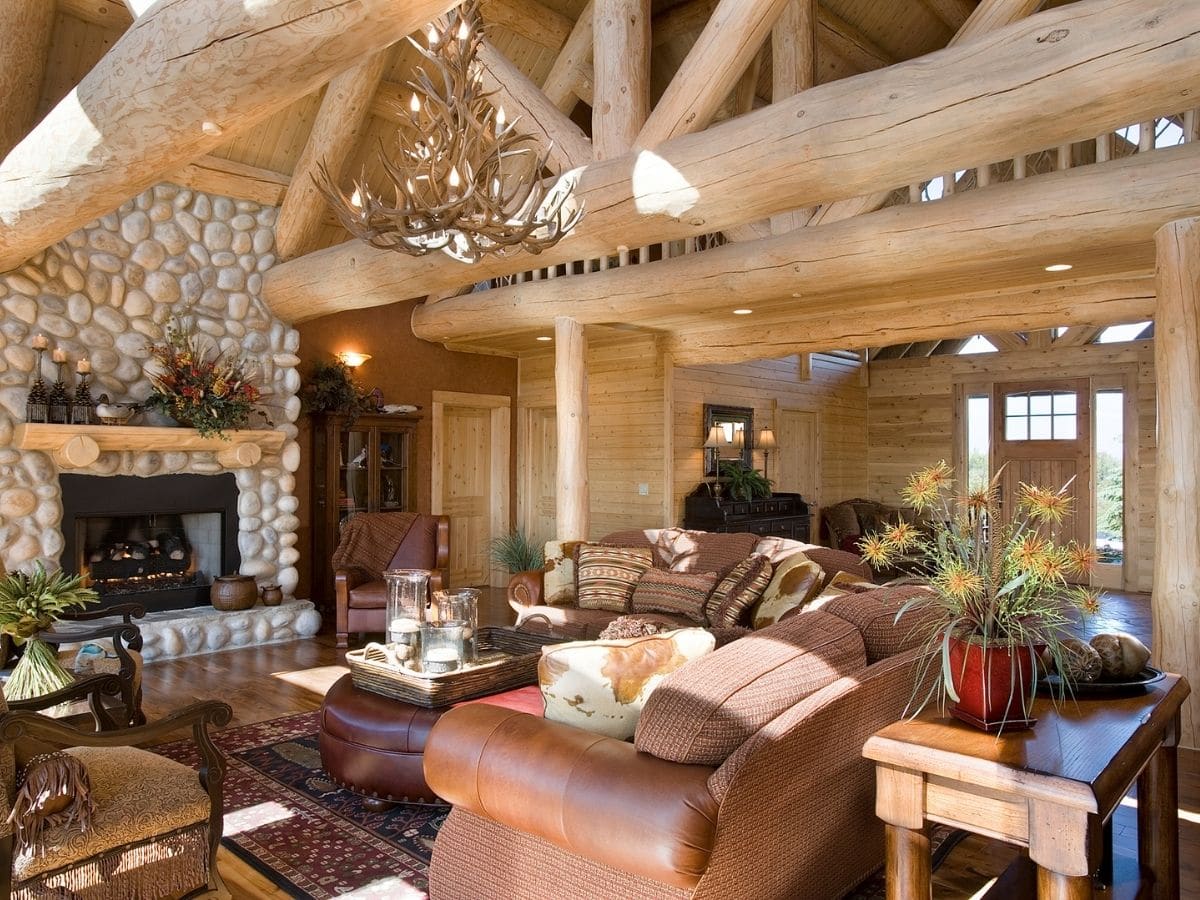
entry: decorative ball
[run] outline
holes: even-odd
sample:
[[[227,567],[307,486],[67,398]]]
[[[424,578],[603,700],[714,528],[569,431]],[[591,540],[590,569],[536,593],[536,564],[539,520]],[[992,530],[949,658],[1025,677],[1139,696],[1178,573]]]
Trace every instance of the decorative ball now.
[[[1092,645],[1074,637],[1067,637],[1060,642],[1061,656],[1061,674],[1069,681],[1076,683],[1087,683],[1096,681],[1101,675],[1103,668],[1100,654]]]
[[[1126,633],[1108,633],[1096,635],[1091,641],[1091,645],[1100,656],[1104,679],[1126,679],[1134,677],[1146,666],[1150,657],[1150,651],[1138,638]]]

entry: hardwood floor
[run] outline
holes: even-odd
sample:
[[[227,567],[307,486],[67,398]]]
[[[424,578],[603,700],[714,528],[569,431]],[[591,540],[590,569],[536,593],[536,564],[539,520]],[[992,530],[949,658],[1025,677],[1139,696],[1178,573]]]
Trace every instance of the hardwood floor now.
[[[195,700],[213,698],[226,700],[234,707],[234,726],[318,708],[327,687],[347,671],[340,651],[336,650],[332,633],[324,633],[309,641],[229,651],[185,659],[148,663],[145,670],[145,711],[152,720]],[[971,898],[1003,871],[1017,854],[1015,849],[991,840],[971,837],[958,846],[935,874],[935,898]],[[1200,751],[1179,751],[1180,857],[1182,861],[1182,897],[1200,900]],[[1149,598],[1145,595],[1110,595],[1104,613],[1081,628],[1083,634],[1116,629],[1128,631],[1149,642],[1150,632]],[[222,849],[219,866],[231,892],[236,898],[287,897],[246,865]],[[1114,816],[1114,837],[1120,864],[1136,857],[1136,801],[1129,797]],[[487,593],[481,612],[481,624],[503,624],[512,620],[499,589]],[[1098,893],[1101,898],[1125,896],[1119,891]]]

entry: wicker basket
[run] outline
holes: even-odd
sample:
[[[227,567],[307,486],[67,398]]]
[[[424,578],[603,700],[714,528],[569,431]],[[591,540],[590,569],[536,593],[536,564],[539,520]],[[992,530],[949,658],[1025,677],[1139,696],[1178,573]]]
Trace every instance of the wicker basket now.
[[[477,639],[477,653],[482,659],[479,664],[442,674],[425,674],[403,669],[398,670],[367,657],[366,650],[348,651],[346,657],[354,684],[359,688],[424,707],[438,707],[535,683],[541,648],[546,645],[561,642],[563,638],[540,634],[529,634],[506,628],[481,627]]]

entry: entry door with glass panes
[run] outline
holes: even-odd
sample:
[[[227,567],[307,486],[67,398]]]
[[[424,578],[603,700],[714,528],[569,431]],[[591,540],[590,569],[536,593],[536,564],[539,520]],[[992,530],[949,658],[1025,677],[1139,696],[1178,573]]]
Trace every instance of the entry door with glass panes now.
[[[1092,436],[1089,380],[1085,379],[1003,383],[994,385],[993,418],[993,465],[1004,466],[1001,488],[1002,515],[1007,522],[1016,508],[1021,483],[1057,490],[1070,481],[1069,493],[1074,499],[1074,514],[1053,531],[1058,541],[1075,540],[1086,546],[1093,543],[1091,499]]]

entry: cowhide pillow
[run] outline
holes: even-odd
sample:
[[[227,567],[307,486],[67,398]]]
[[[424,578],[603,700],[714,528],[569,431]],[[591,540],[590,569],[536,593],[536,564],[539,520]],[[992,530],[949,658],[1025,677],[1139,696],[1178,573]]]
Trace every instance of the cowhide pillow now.
[[[781,560],[775,567],[771,580],[751,615],[752,626],[755,630],[766,627],[778,621],[791,610],[802,608],[812,600],[820,591],[823,578],[823,570],[818,564],[808,559],[801,551]]]
[[[575,604],[577,595],[577,573],[575,559],[576,549],[580,542],[547,541],[544,549],[543,604],[553,606],[571,606]]]

